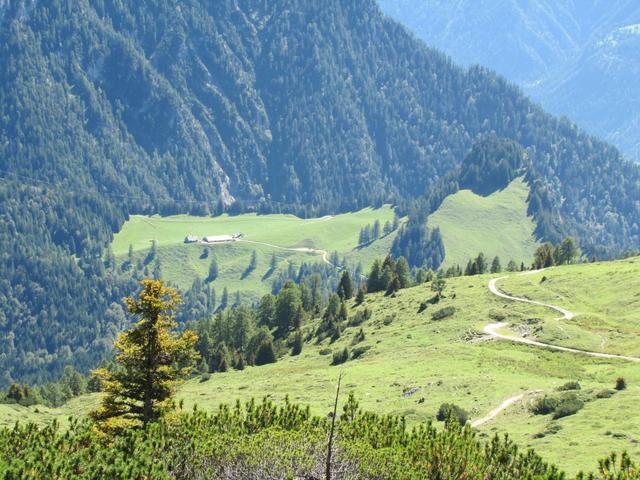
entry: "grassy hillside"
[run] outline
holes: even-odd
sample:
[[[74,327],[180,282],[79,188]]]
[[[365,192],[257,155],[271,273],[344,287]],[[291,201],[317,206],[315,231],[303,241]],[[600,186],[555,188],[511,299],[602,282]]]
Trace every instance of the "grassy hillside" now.
[[[459,264],[464,268],[468,260],[482,251],[490,259],[497,255],[501,258],[504,266],[511,259],[528,264],[532,258],[537,244],[534,236],[535,224],[533,219],[527,215],[527,198],[529,191],[527,184],[521,179],[516,179],[505,189],[484,197],[476,194],[469,190],[462,190],[446,198],[440,208],[428,218],[429,227],[440,227],[445,247],[445,266]]]
[[[454,402],[469,411],[472,420],[482,418],[507,399],[526,392],[524,399],[516,402],[492,420],[478,427],[481,436],[507,431],[522,447],[533,447],[547,459],[574,473],[580,469],[592,469],[595,460],[614,450],[625,450],[640,458],[640,413],[635,406],[640,399],[640,366],[628,361],[595,358],[488,339],[480,333],[486,324],[501,321],[517,325],[529,325],[534,318],[551,323],[558,313],[543,307],[512,302],[495,297],[486,287],[490,276],[448,279],[444,300],[419,313],[420,304],[433,295],[428,284],[399,291],[393,299],[379,294],[368,295],[363,306],[350,305],[350,315],[360,309],[369,308],[373,316],[362,325],[366,340],[353,347],[352,341],[360,326],[349,327],[333,345],[327,339],[321,344],[307,343],[299,357],[286,356],[273,365],[215,374],[208,381],[190,380],[180,390],[179,395],[188,409],[195,404],[210,411],[219,404],[252,397],[268,397],[280,403],[287,396],[294,401],[310,405],[314,413],[324,415],[330,410],[337,376],[343,370],[346,390],[354,390],[364,410],[405,415],[410,422],[432,419],[442,402]],[[637,288],[627,288],[630,276],[640,274],[640,258],[625,261],[582,265],[552,269],[544,273],[558,284],[565,283],[562,306],[582,305],[585,314],[606,316],[599,301],[587,303],[589,289],[617,291],[621,304],[630,305],[637,313]],[[542,394],[556,395],[558,386],[575,379],[582,385],[579,394],[586,406],[575,415],[555,420],[548,416],[535,416],[529,410],[530,403]],[[36,414],[31,406],[27,418],[45,421],[57,413],[86,411],[96,401],[95,396],[75,400],[73,407]],[[370,348],[361,357],[339,366],[331,366],[331,353],[347,347],[352,351],[362,346]],[[515,275],[498,283],[514,294],[536,278]],[[619,375],[627,379],[628,389],[607,398],[598,398],[597,393],[612,388]],[[455,314],[442,320],[432,320],[432,313],[445,307],[455,307]],[[617,328],[613,323],[600,326],[612,336]],[[638,349],[640,341],[629,336],[628,347]],[[528,296],[544,300],[545,292],[537,298],[531,289]],[[0,418],[7,415],[5,410],[17,407],[2,407]]]
[[[535,335],[542,341],[589,350],[628,355],[640,355],[640,259],[636,258],[619,261],[599,263],[587,265],[575,265],[556,267],[534,274],[513,276],[499,282],[500,288],[506,292],[514,292],[546,303],[557,304],[572,311],[576,316],[569,322],[561,322],[546,318],[540,323],[541,330]]]
[[[12,426],[17,422],[33,422],[41,425],[48,424],[55,420],[64,427],[68,425],[70,417],[80,415],[84,415],[97,405],[99,401],[99,394],[88,394],[72,399],[64,405],[58,408],[51,408],[41,405],[37,405],[26,407],[14,404],[0,404],[0,427],[8,427]]]
[[[278,270],[285,269],[292,263],[299,266],[303,262],[322,262],[323,250],[331,254],[337,251],[341,259],[345,257],[350,264],[361,262],[366,269],[374,258],[386,255],[396,233],[386,236],[362,249],[357,249],[358,237],[361,228],[378,220],[383,224],[393,219],[393,212],[389,206],[378,209],[365,209],[357,212],[312,219],[301,219],[292,215],[260,215],[250,214],[234,216],[225,215],[217,217],[197,217],[185,215],[165,217],[132,216],[114,238],[112,249],[119,262],[123,262],[131,244],[136,259],[145,257],[149,251],[152,239],[156,241],[163,277],[183,288],[189,287],[196,276],[206,279],[211,260],[215,255],[219,269],[219,277],[213,283],[219,296],[225,286],[232,292],[241,291],[244,300],[253,301],[263,294],[271,291],[271,283]],[[213,245],[185,244],[184,239],[189,234],[200,236],[234,234],[243,233],[242,241]],[[257,256],[257,268],[246,277],[245,272],[255,249]],[[269,275],[270,263],[273,254],[277,256],[278,268]],[[317,251],[295,251],[295,249],[312,249]]]

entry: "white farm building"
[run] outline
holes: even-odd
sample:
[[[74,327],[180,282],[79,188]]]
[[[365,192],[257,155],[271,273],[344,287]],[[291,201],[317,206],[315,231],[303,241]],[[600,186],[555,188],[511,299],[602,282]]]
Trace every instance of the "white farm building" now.
[[[231,235],[218,235],[214,236],[205,236],[202,240],[203,243],[221,243],[234,241],[236,239]]]

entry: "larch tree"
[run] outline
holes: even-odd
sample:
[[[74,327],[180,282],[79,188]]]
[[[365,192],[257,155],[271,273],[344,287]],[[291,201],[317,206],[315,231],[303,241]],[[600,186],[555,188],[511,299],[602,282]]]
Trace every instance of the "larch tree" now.
[[[142,281],[143,289],[137,298],[129,297],[124,300],[130,314],[139,320],[130,330],[120,333],[115,343],[116,356],[113,367],[94,370],[93,374],[102,381],[104,394],[101,405],[90,414],[101,431],[116,432],[122,428],[146,426],[150,422],[158,419],[173,406],[172,400],[177,386],[190,371],[198,358],[195,348],[198,336],[188,329],[180,334],[173,331],[177,325],[173,315],[177,306],[183,301],[174,289],[166,287],[162,281],[147,279]]]

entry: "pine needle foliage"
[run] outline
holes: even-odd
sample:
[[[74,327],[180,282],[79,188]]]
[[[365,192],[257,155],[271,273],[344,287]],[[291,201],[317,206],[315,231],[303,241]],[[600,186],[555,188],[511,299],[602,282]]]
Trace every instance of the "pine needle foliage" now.
[[[173,331],[177,326],[173,313],[182,300],[174,289],[166,287],[162,281],[147,279],[141,282],[143,289],[137,298],[129,297],[124,300],[131,315],[137,317],[138,321],[131,329],[120,334],[115,343],[116,354],[114,365],[111,369],[101,368],[94,371],[94,375],[101,380],[105,394],[99,407],[91,413],[98,429],[107,432],[116,432],[128,427],[140,427],[158,419],[172,407],[172,399],[178,384],[191,370],[198,357],[194,347],[197,340],[196,334],[188,330],[178,334]]]
[[[216,412],[206,413],[199,410],[150,423],[146,429],[124,429],[106,446],[92,430],[89,421],[74,421],[65,432],[55,424],[41,428],[33,424],[18,424],[12,429],[0,429],[0,477],[27,479],[54,478],[100,479],[129,478],[153,480],[217,478],[221,480],[250,479],[326,478],[327,440],[331,427],[331,418],[311,416],[309,409],[285,401],[280,407],[266,400],[232,406],[222,405]],[[523,452],[508,438],[496,436],[487,442],[479,440],[469,426],[448,421],[442,429],[427,423],[409,429],[404,418],[363,412],[352,394],[350,398],[335,421],[335,436],[329,468],[332,478],[371,480],[385,479],[404,480],[432,479],[453,480],[564,480],[566,475],[553,466],[547,464],[531,450]],[[626,456],[622,462],[608,460],[602,461],[601,470],[607,479],[630,480],[638,470]],[[623,475],[614,476],[608,473],[621,471]]]

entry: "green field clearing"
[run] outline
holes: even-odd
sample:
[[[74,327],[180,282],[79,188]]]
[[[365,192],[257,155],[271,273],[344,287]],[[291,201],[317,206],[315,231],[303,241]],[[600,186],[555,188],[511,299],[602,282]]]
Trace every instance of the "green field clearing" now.
[[[512,259],[519,263],[523,260],[528,266],[538,245],[534,235],[535,221],[527,215],[527,199],[529,192],[528,185],[521,179],[516,179],[505,189],[484,197],[476,194],[469,190],[462,190],[446,198],[440,208],[428,218],[428,225],[433,228],[439,226],[445,247],[444,267],[448,267],[457,264],[464,267],[469,259],[482,252],[490,259],[498,254],[504,267]]]
[[[636,458],[640,457],[640,412],[636,407],[640,397],[640,365],[618,360],[595,358],[482,338],[479,333],[486,324],[498,321],[525,325],[532,317],[552,322],[558,313],[547,308],[508,301],[492,295],[486,286],[491,275],[447,279],[446,298],[418,314],[419,304],[433,295],[428,284],[399,291],[393,299],[379,294],[368,295],[364,306],[350,306],[351,312],[364,308],[370,308],[373,316],[362,325],[367,338],[360,344],[371,348],[362,357],[339,366],[330,366],[332,356],[319,353],[324,349],[339,350],[350,345],[359,327],[349,327],[332,346],[327,339],[319,345],[307,343],[299,357],[286,356],[273,365],[215,374],[202,384],[197,377],[183,384],[178,395],[188,409],[197,404],[202,409],[213,409],[221,403],[232,403],[239,399],[268,397],[280,403],[287,396],[293,401],[309,405],[314,413],[323,415],[330,411],[337,377],[343,370],[345,391],[354,390],[364,410],[405,415],[410,423],[432,419],[441,403],[453,402],[468,410],[472,419],[483,417],[503,401],[520,393],[539,389],[549,394],[567,381],[578,380],[582,386],[581,394],[590,400],[577,414],[557,420],[531,414],[527,407],[528,400],[515,404],[478,429],[481,436],[507,432],[523,447],[532,447],[546,458],[573,474],[580,469],[594,469],[597,459],[614,450],[626,450]],[[568,287],[562,294],[570,299],[564,306],[580,305],[582,296],[589,297],[582,289],[585,283],[571,278],[591,278],[593,283],[611,283],[611,293],[617,287],[622,303],[632,304],[638,289],[624,288],[632,272],[640,273],[640,258],[621,262],[579,265],[546,271],[548,278],[566,271]],[[96,403],[95,395],[74,400],[73,406],[36,415],[32,406],[25,418],[46,421],[54,415],[61,417],[68,412],[83,413]],[[619,375],[627,379],[628,389],[605,399],[595,399],[595,393],[611,388]],[[518,290],[521,281],[535,280],[515,275],[502,281],[514,295],[524,294]],[[456,307],[455,315],[440,321],[431,320],[432,312],[447,306]],[[608,275],[607,271],[625,271],[628,275]],[[417,388],[411,396],[402,395],[407,388]],[[15,412],[7,424],[21,416]],[[6,418],[6,410],[0,410],[0,418]],[[638,338],[633,348],[640,346]]]
[[[392,221],[394,214],[389,205],[378,209],[367,208],[361,211],[314,219],[301,219],[292,215],[263,215],[247,214],[235,216],[224,215],[217,217],[197,217],[185,215],[162,217],[132,216],[114,238],[112,249],[119,263],[124,262],[130,245],[133,247],[135,260],[144,258],[149,250],[152,240],[156,241],[163,278],[183,288],[188,288],[197,276],[203,279],[207,277],[209,265],[214,255],[217,260],[220,275],[213,283],[219,298],[224,287],[228,288],[230,294],[240,290],[242,300],[249,303],[255,301],[262,295],[271,291],[271,282],[280,270],[289,268],[289,262],[294,264],[322,262],[322,250],[329,253],[338,252],[340,259],[345,258],[352,266],[361,262],[366,269],[374,259],[386,255],[395,236],[394,232],[360,249],[356,248],[361,227],[379,220],[383,226],[386,221]],[[209,245],[184,243],[185,237],[190,234],[202,237],[210,235],[229,235],[241,232],[244,236],[241,241]],[[257,267],[247,278],[243,275],[249,264],[253,250],[257,253]],[[272,254],[276,255],[278,265],[276,271],[268,276]],[[286,249],[312,248],[317,252],[303,252]],[[205,259],[204,251],[209,250]]]

